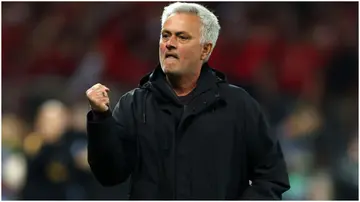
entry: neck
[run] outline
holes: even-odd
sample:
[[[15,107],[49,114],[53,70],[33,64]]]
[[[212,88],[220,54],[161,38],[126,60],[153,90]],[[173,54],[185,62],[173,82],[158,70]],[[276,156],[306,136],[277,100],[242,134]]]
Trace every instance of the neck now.
[[[196,87],[197,81],[200,75],[200,72],[190,75],[178,76],[175,76],[167,75],[166,78],[172,88],[175,92],[177,96],[184,96],[190,93]]]

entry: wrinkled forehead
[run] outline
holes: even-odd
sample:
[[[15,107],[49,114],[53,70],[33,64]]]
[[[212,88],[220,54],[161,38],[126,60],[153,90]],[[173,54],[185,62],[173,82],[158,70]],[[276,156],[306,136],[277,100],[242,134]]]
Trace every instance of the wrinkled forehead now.
[[[202,26],[201,22],[200,17],[195,14],[191,13],[179,12],[181,13],[175,13],[171,15],[166,19],[162,28],[162,31],[177,32],[185,32],[190,33],[194,35],[199,34]]]

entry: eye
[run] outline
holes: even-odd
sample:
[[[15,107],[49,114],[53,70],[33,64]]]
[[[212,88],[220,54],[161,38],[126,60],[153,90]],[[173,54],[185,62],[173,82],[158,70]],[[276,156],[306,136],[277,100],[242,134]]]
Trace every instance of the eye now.
[[[181,35],[178,37],[182,40],[188,40],[190,38],[187,36]]]
[[[163,39],[168,39],[170,35],[167,33],[163,33],[162,36]]]

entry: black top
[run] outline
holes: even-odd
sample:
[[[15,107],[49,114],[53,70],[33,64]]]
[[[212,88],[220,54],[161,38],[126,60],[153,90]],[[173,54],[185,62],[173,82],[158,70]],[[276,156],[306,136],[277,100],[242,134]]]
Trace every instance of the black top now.
[[[92,172],[98,181],[105,186],[112,186],[126,181],[130,176],[131,182],[129,198],[137,200],[152,199],[157,200],[161,199],[226,200],[234,199],[261,200],[282,199],[282,194],[290,188],[287,170],[282,151],[276,136],[272,134],[259,104],[242,88],[229,84],[222,73],[215,70],[204,64],[196,88],[190,95],[179,98],[164,79],[164,75],[160,66],[147,76],[142,79],[139,87],[123,95],[119,100],[112,112],[106,112],[103,118],[95,120],[92,112],[87,114],[88,160]]]
[[[194,94],[194,91],[196,90],[194,90],[188,94],[184,96],[178,96],[178,98],[180,101],[182,105],[188,105],[192,99]]]

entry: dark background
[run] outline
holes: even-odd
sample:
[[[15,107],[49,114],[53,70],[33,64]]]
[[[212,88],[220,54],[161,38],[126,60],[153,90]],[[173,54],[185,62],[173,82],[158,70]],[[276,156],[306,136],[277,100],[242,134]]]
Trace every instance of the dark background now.
[[[2,4],[2,199],[127,199],[128,184],[106,189],[97,183],[89,171],[86,159],[85,115],[89,109],[84,92],[95,83],[100,82],[111,88],[112,107],[123,93],[137,86],[141,76],[153,69],[158,64],[158,47],[160,32],[160,18],[166,2],[150,3],[69,3],[35,3],[7,2]],[[260,102],[271,123],[272,129],[280,139],[290,174],[291,188],[283,197],[289,200],[307,200],[358,199],[358,3],[295,2],[289,3],[220,3],[203,3],[218,16],[222,27],[218,42],[209,62],[211,66],[226,73],[230,82],[243,87]]]

